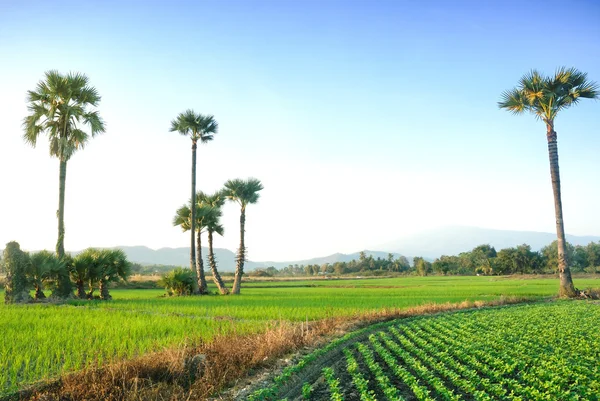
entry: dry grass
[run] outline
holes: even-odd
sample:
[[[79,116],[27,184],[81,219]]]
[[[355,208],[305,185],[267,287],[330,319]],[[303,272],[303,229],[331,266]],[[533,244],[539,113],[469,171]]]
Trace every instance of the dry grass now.
[[[407,309],[387,309],[351,317],[336,317],[314,322],[298,324],[283,322],[261,334],[247,335],[230,335],[218,337],[209,342],[147,355],[134,359],[108,365],[99,369],[91,369],[67,375],[55,382],[27,391],[8,399],[15,400],[64,401],[77,400],[102,401],[181,400],[203,400],[245,377],[252,370],[273,366],[276,360],[305,346],[318,347],[329,341],[334,336],[377,322],[419,315],[473,308],[511,304],[530,301],[526,298],[512,297],[491,301],[465,301],[460,303],[428,304]]]

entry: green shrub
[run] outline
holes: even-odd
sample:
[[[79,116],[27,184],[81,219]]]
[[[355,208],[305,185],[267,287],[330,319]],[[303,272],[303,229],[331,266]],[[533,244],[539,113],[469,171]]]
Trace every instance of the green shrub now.
[[[162,276],[162,277],[157,284],[165,288],[170,296],[178,296],[189,295],[193,292],[194,276],[190,269],[178,268],[174,270]]]

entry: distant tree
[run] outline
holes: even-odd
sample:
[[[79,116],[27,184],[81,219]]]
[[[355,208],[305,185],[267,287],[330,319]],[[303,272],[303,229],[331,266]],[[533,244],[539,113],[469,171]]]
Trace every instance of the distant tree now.
[[[587,260],[587,267],[589,268],[600,267],[600,242],[591,242],[586,246]]]
[[[443,255],[434,261],[431,266],[432,270],[436,273],[445,275],[451,272],[457,272],[460,267],[460,262],[458,256],[451,256]]]
[[[31,301],[32,299],[29,293],[29,285],[26,274],[30,262],[28,254],[20,249],[20,245],[16,242],[8,242],[3,252],[3,258],[4,270],[7,274],[5,288],[5,304],[22,303],[26,303]]]
[[[558,265],[558,241],[556,240],[550,244],[546,246],[541,249],[541,253],[544,259],[544,264],[548,272],[559,272]],[[574,246],[567,242],[565,245],[566,258],[573,263]]]
[[[492,261],[497,255],[496,249],[488,244],[483,244],[474,248],[470,253],[471,259],[473,263],[475,271],[479,273],[480,272],[488,275],[493,273],[493,268]]]
[[[560,279],[560,287],[559,292],[561,296],[574,297],[576,293],[567,259],[565,232],[563,220],[557,141],[557,134],[554,128],[555,118],[559,112],[576,104],[583,98],[597,99],[600,95],[596,84],[587,80],[587,74],[581,72],[574,68],[559,68],[553,77],[545,77],[535,70],[522,77],[517,88],[504,92],[498,106],[516,114],[530,112],[545,123],[555,207],[555,215],[558,245],[558,268]]]
[[[196,210],[195,206],[196,200],[196,160],[197,144],[199,140],[202,144],[213,140],[214,134],[218,133],[218,124],[212,115],[204,115],[196,113],[193,110],[189,109],[184,112],[180,113],[171,123],[170,131],[173,132],[177,131],[182,135],[190,137],[192,141],[192,164],[191,191],[190,208],[191,214],[190,218],[191,222],[190,229],[191,236],[190,249],[190,270],[197,276],[196,269],[195,237],[196,231]],[[201,288],[197,285],[198,277],[195,278],[194,293],[199,293]]]
[[[23,124],[25,141],[35,148],[39,136],[44,133],[48,136],[50,144],[50,155],[59,159],[59,204],[57,213],[58,221],[58,238],[56,246],[56,251],[59,258],[64,257],[64,211],[65,189],[67,162],[76,151],[83,148],[90,139],[105,131],[104,123],[96,110],[91,109],[97,106],[101,98],[95,88],[88,85],[89,81],[85,75],[78,73],[61,74],[54,70],[45,72],[45,79],[39,82],[34,91],[28,91],[27,100],[29,104],[28,109],[30,113],[24,120]],[[84,131],[85,126],[89,127],[89,133]]]
[[[253,178],[246,179],[248,180],[236,179],[227,181],[225,184],[224,195],[230,200],[239,204],[241,210],[240,217],[240,244],[236,259],[236,269],[233,287],[231,293],[236,294],[240,294],[241,282],[244,272],[243,270],[246,257],[245,238],[245,231],[246,207],[250,204],[254,204],[258,202],[259,196],[259,192],[264,188],[261,182],[257,179]]]
[[[400,256],[394,261],[393,266],[393,270],[397,272],[406,272],[411,269],[410,268],[410,264],[408,260],[405,256]]]
[[[427,274],[431,272],[431,263],[425,260],[424,258],[420,257],[414,257],[413,262],[413,266],[414,266],[417,273],[421,276],[427,276]]]

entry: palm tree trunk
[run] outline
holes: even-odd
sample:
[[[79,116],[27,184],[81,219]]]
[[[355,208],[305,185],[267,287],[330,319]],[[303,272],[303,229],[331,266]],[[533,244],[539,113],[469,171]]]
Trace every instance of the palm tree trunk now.
[[[209,263],[214,281],[219,291],[223,295],[227,295],[229,292],[224,283],[218,271],[213,249],[213,232],[208,230],[209,259]]]
[[[83,280],[77,280],[76,282],[77,294],[77,298],[81,299],[85,299],[86,297]]]
[[[240,246],[238,250],[237,259],[236,269],[233,287],[232,288],[232,294],[240,294],[241,285],[241,281],[243,274],[244,263],[246,255],[245,254],[245,244],[244,240],[245,226],[245,210],[242,206],[240,218]]]
[[[43,299],[47,298],[46,297],[42,289],[40,284],[36,284],[35,287],[35,292],[34,299],[38,300]]]
[[[199,291],[202,295],[207,293],[207,286],[204,269],[202,253],[201,234],[199,231],[197,234],[197,249],[196,264],[198,275],[198,283]]]
[[[190,232],[191,236],[190,253],[190,268],[194,275],[193,286],[193,290],[194,294],[198,294],[200,290],[198,286],[198,275],[196,271],[195,233],[196,213],[195,198],[196,188],[196,154],[197,144],[195,140],[192,140],[192,172],[191,195],[191,205],[190,209],[191,215],[191,227]]]
[[[559,296],[574,297],[576,293],[567,261],[566,256],[566,243],[563,219],[562,210],[561,192],[559,168],[557,141],[557,134],[554,130],[552,125],[547,125],[547,136],[549,157],[555,208],[556,227],[557,233],[558,257],[558,266],[560,282]]]
[[[100,298],[103,300],[111,300],[112,298],[109,293],[108,286],[108,282],[104,280],[100,280],[99,286],[100,294]]]
[[[64,209],[65,193],[66,173],[67,161],[60,159],[59,176],[59,204],[57,213],[58,221],[58,237],[56,246],[56,250],[58,258],[61,259],[63,258],[65,253],[64,248],[64,236],[65,232],[64,223]]]

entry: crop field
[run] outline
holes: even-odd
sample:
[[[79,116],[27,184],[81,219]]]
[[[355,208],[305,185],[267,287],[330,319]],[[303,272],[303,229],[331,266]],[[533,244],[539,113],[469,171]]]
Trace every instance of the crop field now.
[[[325,400],[359,400],[364,401],[387,400],[516,400],[599,400],[600,394],[600,334],[597,327],[600,320],[600,303],[588,301],[559,301],[528,305],[510,306],[411,318],[378,325],[348,335],[309,355],[276,377],[272,386],[257,390],[248,398],[253,401],[286,399]]]
[[[163,290],[112,290],[113,301],[72,301],[66,304],[0,305],[0,396],[9,394],[27,385],[57,377],[61,374],[170,348],[207,341],[219,335],[261,332],[281,322],[297,322],[320,319],[332,316],[350,316],[386,308],[403,308],[428,303],[460,302],[466,300],[490,300],[509,295],[540,297],[556,294],[558,282],[554,279],[519,279],[496,277],[413,277],[405,278],[357,280],[332,280],[277,282],[254,282],[245,284],[241,296],[217,296],[166,298]],[[599,287],[600,279],[577,279],[576,284],[581,287]],[[357,359],[359,350],[353,350],[353,355]],[[384,339],[377,338],[383,344]]]

